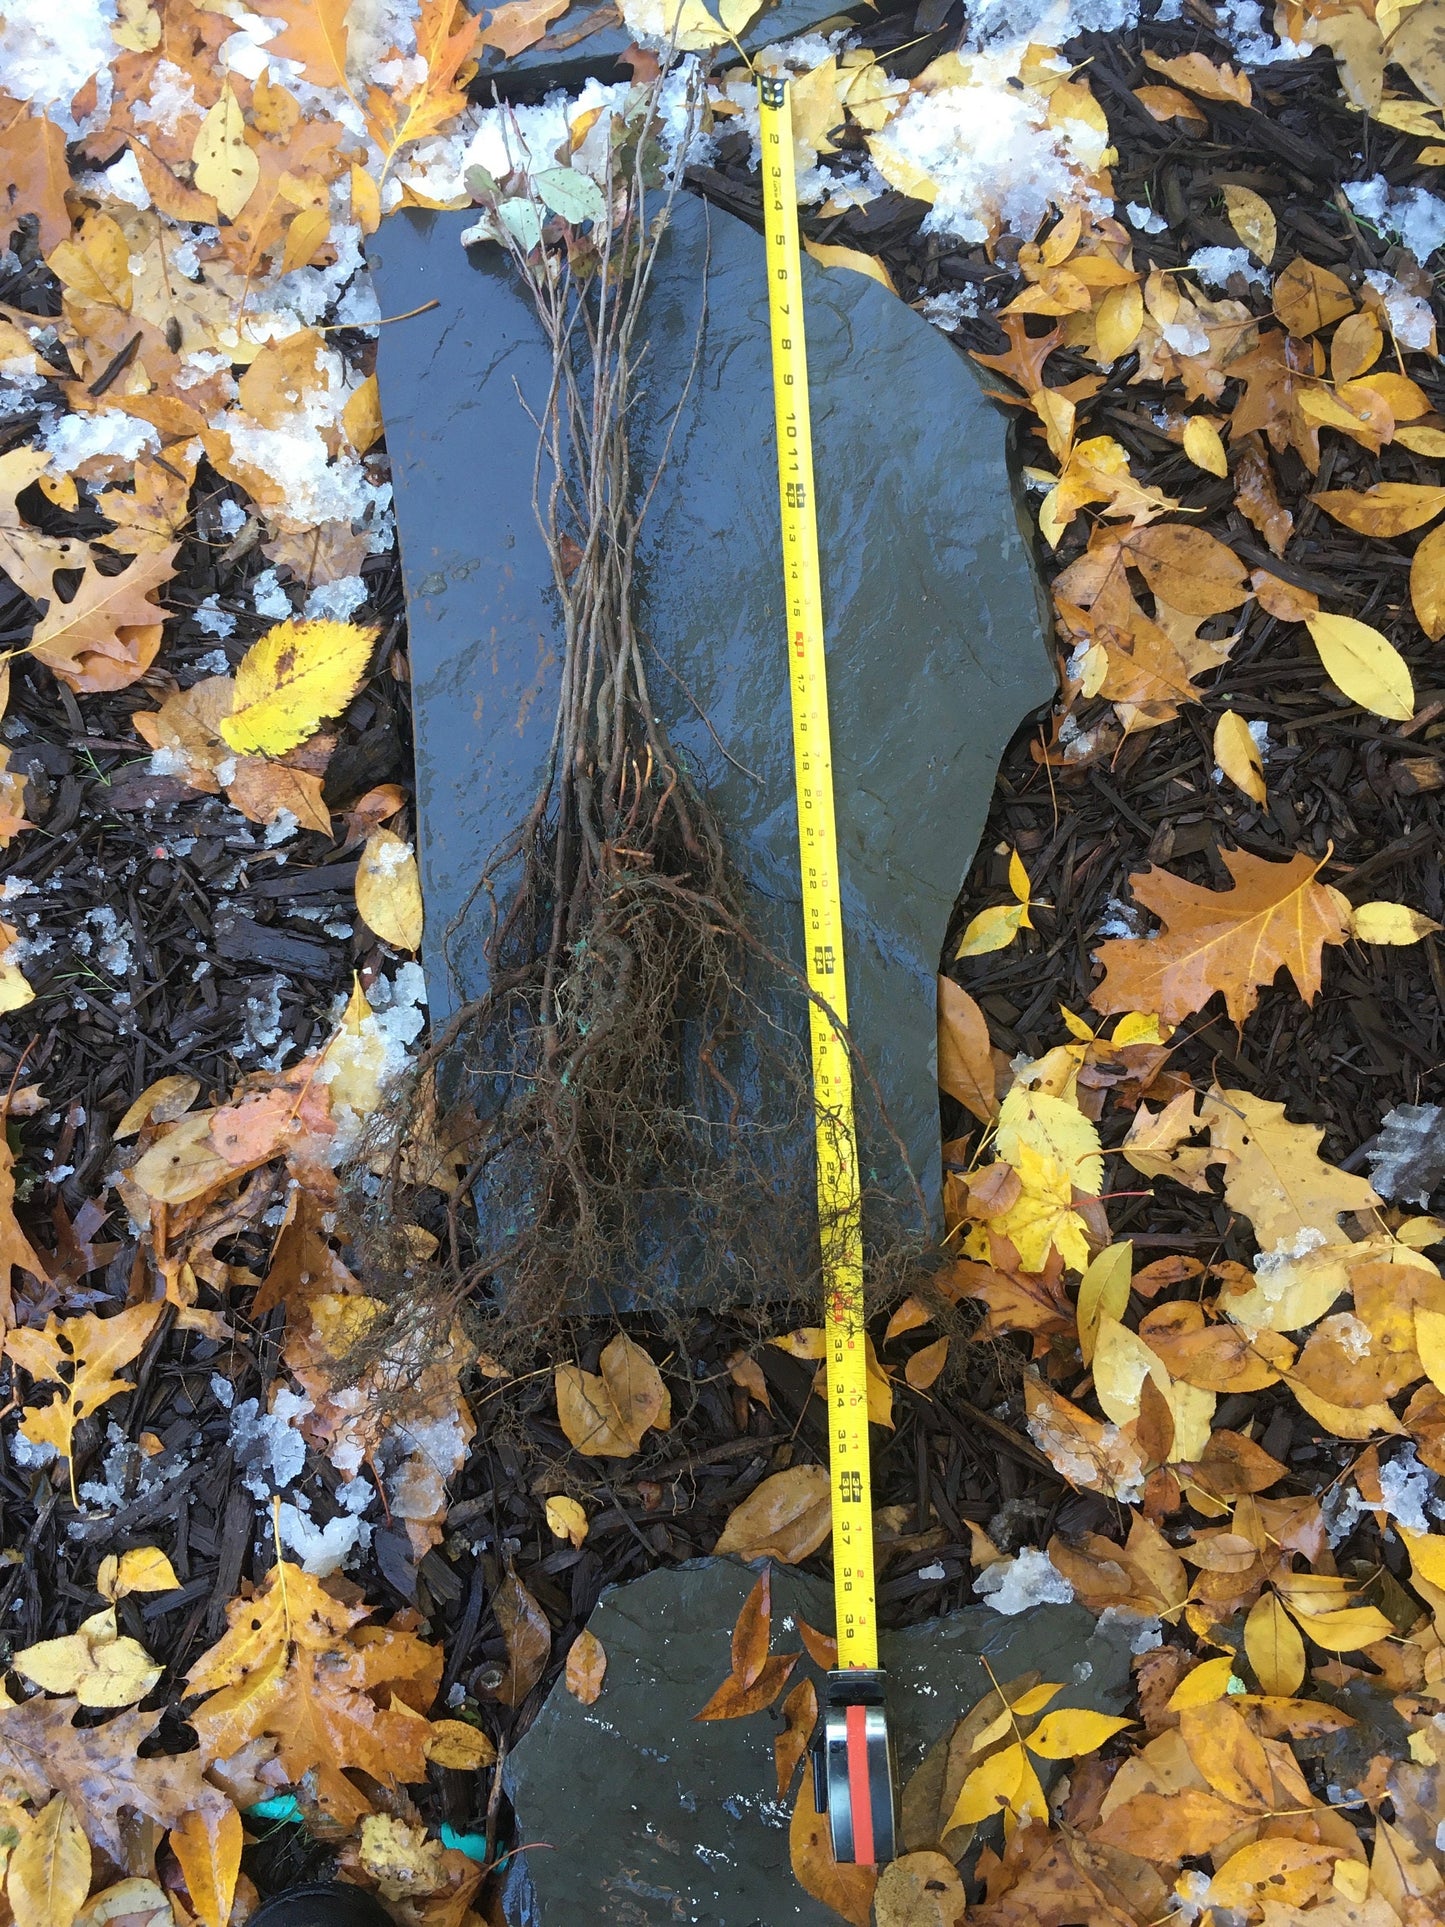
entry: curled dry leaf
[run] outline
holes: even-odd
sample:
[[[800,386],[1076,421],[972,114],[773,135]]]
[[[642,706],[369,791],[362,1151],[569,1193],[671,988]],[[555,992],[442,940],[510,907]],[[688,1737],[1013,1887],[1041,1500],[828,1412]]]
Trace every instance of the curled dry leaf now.
[[[761,1673],[769,1652],[770,1638],[771,1588],[770,1568],[765,1566],[740,1609],[731,1640],[732,1677],[744,1688],[751,1686]]]
[[[714,1549],[717,1555],[731,1554],[746,1561],[768,1556],[786,1564],[794,1564],[816,1552],[827,1540],[832,1530],[829,1477],[825,1468],[802,1464],[769,1476],[733,1510]]]
[[[506,1643],[508,1662],[507,1669],[493,1696],[510,1706],[519,1706],[541,1677],[551,1653],[551,1627],[539,1603],[510,1569],[493,1597],[492,1606]]]
[[[767,1656],[753,1680],[746,1684],[735,1674],[730,1673],[694,1718],[701,1723],[752,1716],[771,1705],[787,1682],[801,1654]]]
[[[556,1368],[555,1386],[560,1424],[570,1443],[585,1456],[629,1457],[637,1451],[648,1428],[667,1430],[671,1422],[670,1397],[654,1362],[646,1351],[622,1333],[605,1346],[600,1359],[600,1375],[589,1373],[572,1364]]]
[[[412,845],[387,828],[375,828],[368,836],[357,872],[355,887],[357,908],[365,923],[381,940],[400,950],[414,951],[420,946],[423,929],[423,902],[419,872]]]
[[[568,1654],[564,1675],[566,1688],[581,1704],[590,1706],[596,1702],[602,1692],[607,1663],[606,1653],[599,1639],[588,1629],[584,1628],[573,1642]]]
[[[779,1801],[786,1799],[798,1766],[806,1757],[818,1717],[818,1701],[816,1689],[811,1679],[805,1677],[789,1693],[783,1703],[783,1726],[774,1739],[774,1749]]]
[[[879,1878],[875,1868],[837,1863],[833,1855],[828,1816],[815,1811],[810,1775],[803,1775],[793,1807],[789,1841],[791,1866],[800,1886],[854,1927],[870,1927],[872,1901]]]

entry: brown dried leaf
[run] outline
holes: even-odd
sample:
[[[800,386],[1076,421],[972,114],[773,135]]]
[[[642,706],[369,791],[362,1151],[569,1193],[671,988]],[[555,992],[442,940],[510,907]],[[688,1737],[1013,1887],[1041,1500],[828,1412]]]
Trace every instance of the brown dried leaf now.
[[[706,1704],[694,1717],[700,1723],[751,1716],[771,1705],[786,1682],[801,1655],[773,1655],[766,1659],[754,1680],[746,1685],[732,1673],[725,1679]]]
[[[492,1696],[511,1706],[519,1706],[541,1677],[551,1653],[551,1628],[542,1607],[510,1569],[493,1598],[492,1605],[507,1646],[508,1666],[503,1680]]]
[[[70,182],[65,133],[42,112],[34,113],[8,96],[0,96],[0,118],[6,123],[0,133],[0,189],[11,225],[23,214],[34,214],[38,220],[38,237],[41,254],[47,255],[69,237],[72,228],[64,194]]]
[[[643,1435],[651,1426],[664,1431],[670,1426],[670,1397],[651,1357],[624,1334],[617,1335],[602,1352],[600,1375],[588,1373],[574,1365],[558,1366],[555,1376],[559,1421],[571,1444],[586,1456],[628,1457],[639,1449]]]
[[[589,1629],[583,1628],[569,1650],[564,1675],[566,1690],[583,1705],[593,1705],[601,1694],[608,1658],[600,1640]]]
[[[742,1687],[749,1687],[759,1678],[768,1657],[770,1642],[771,1581],[769,1567],[765,1566],[741,1608],[732,1634],[731,1655],[733,1679]]]
[[[806,1757],[818,1716],[818,1702],[816,1689],[811,1679],[805,1677],[791,1691],[783,1703],[783,1726],[773,1739],[779,1801],[786,1799],[799,1763]]]
[[[713,1551],[719,1555],[730,1553],[746,1561],[764,1557],[774,1557],[786,1564],[795,1564],[821,1548],[832,1531],[829,1473],[822,1467],[801,1464],[770,1476],[733,1510]]]
[[[1215,66],[1203,53],[1193,52],[1174,59],[1168,59],[1146,50],[1144,57],[1146,65],[1169,80],[1203,98],[1249,106],[1253,97],[1249,78],[1224,63]]]
[[[938,977],[938,1025],[937,1029],[938,1085],[981,1122],[990,1122],[999,1112],[995,1075],[987,1024],[982,1012],[969,993],[947,976]]]
[[[940,1852],[924,1851],[900,1857],[885,1868],[879,1878],[874,1905],[876,1927],[955,1927],[963,1918],[966,1897],[961,1879],[949,1859]]]
[[[536,43],[555,19],[566,11],[570,0],[506,0],[491,13],[479,37],[479,46],[494,45],[509,59]]]

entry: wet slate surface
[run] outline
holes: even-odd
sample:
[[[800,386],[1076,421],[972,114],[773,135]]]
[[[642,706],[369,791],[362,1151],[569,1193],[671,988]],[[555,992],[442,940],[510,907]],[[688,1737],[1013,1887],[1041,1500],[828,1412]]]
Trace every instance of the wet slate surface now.
[[[926,1197],[936,1203],[939,1181],[933,984],[947,918],[982,824],[1000,751],[1017,724],[1052,692],[1038,590],[1007,468],[1005,423],[952,345],[869,279],[804,262],[852,1026]],[[408,212],[387,222],[371,244],[383,313],[438,300],[437,309],[381,331],[379,370],[411,623],[422,867],[428,906],[427,967],[435,1015],[482,981],[478,917],[467,900],[486,859],[531,804],[552,717],[559,663],[549,569],[531,504],[536,435],[521,400],[538,401],[546,376],[539,330],[495,248],[459,246],[465,216]],[[801,930],[761,239],[737,219],[683,196],[649,295],[649,354],[638,472],[649,473],[685,389],[670,459],[650,511],[643,547],[641,622],[660,664],[650,679],[677,745],[690,757],[728,828],[764,933],[800,962]],[[897,1196],[897,1172],[879,1174]]]
[[[777,1800],[772,1743],[777,1726],[771,1715],[699,1724],[693,1718],[728,1671],[731,1628],[756,1574],[730,1560],[703,1560],[607,1591],[589,1622],[609,1657],[603,1692],[593,1707],[583,1707],[560,1683],[507,1765],[521,1841],[549,1843],[520,1857],[506,1897],[511,1927],[570,1927],[583,1921],[641,1927],[684,1921],[699,1927],[836,1927],[836,1917],[799,1889],[788,1866],[788,1807]],[[883,1637],[881,1655],[889,1676],[890,1718],[902,1780],[935,1742],[990,1689],[981,1652],[1001,1680],[1035,1669],[1067,1684],[1055,1703],[1119,1711],[1128,1692],[1130,1651],[1123,1629],[1100,1630],[1095,1616],[1075,1606],[1042,1606],[1014,1619],[977,1606]],[[775,1565],[772,1576],[773,1651],[797,1651],[789,1619],[800,1613],[813,1625],[831,1624],[831,1590],[821,1581]]]

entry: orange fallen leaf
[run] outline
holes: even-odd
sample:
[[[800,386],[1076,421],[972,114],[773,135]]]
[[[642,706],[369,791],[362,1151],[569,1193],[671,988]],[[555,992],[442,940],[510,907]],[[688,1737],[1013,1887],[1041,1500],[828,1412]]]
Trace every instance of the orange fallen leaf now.
[[[595,1634],[585,1627],[569,1649],[564,1676],[566,1688],[581,1704],[590,1706],[596,1702],[602,1691],[607,1662],[606,1650]]]
[[[829,1475],[823,1467],[802,1464],[769,1476],[731,1512],[714,1550],[717,1555],[732,1554],[746,1561],[769,1556],[793,1565],[821,1548],[832,1531]]]

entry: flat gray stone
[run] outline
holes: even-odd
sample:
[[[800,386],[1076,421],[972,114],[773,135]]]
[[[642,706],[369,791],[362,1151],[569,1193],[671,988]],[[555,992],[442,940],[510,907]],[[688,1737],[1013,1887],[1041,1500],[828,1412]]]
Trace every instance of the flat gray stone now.
[[[551,88],[577,89],[590,76],[606,82],[631,79],[620,58],[634,40],[615,7],[604,0],[575,0],[538,42],[509,58],[495,48],[483,48],[478,67],[483,97],[490,102],[492,86],[505,99],[529,98]],[[792,37],[875,13],[872,5],[832,6],[824,0],[782,0],[763,11],[744,32],[741,44],[748,53]],[[473,12],[490,13],[490,6],[467,0]]]
[[[699,1724],[693,1718],[728,1672],[731,1627],[757,1575],[730,1560],[703,1560],[607,1590],[588,1623],[608,1654],[604,1690],[594,1706],[584,1707],[559,1684],[506,1766],[521,1841],[548,1843],[517,1857],[506,1897],[512,1927],[650,1927],[681,1922],[707,1927],[836,1927],[836,1917],[800,1890],[789,1867],[788,1807],[777,1800],[772,1744],[778,1726],[770,1715]],[[1100,1629],[1095,1616],[1076,1606],[1041,1606],[1015,1619],[975,1606],[898,1633],[883,1633],[881,1646],[900,1781],[991,1687],[982,1654],[1002,1681],[1033,1669],[1067,1684],[1054,1703],[1120,1712],[1129,1689],[1130,1649],[1123,1629]],[[772,1651],[799,1650],[789,1619],[798,1613],[819,1628],[832,1624],[831,1590],[819,1580],[775,1564],[772,1575]],[[789,1684],[804,1676],[805,1658]]]
[[[852,1026],[909,1164],[935,1214],[940,1186],[933,987],[946,923],[983,823],[999,756],[1012,731],[1053,692],[1042,602],[1011,477],[1005,422],[953,345],[873,281],[803,261]],[[536,436],[522,400],[539,407],[547,369],[539,326],[496,247],[458,245],[465,216],[409,211],[386,222],[369,247],[384,314],[437,300],[437,309],[380,330],[379,376],[396,496],[411,628],[422,870],[428,911],[425,958],[434,1018],[485,984],[480,919],[465,906],[486,860],[530,807],[555,708],[559,650],[551,577],[531,502]],[[767,938],[801,964],[802,937],[762,239],[741,221],[682,195],[647,300],[648,355],[635,473],[650,474],[685,390],[672,448],[646,524],[640,571],[641,626],[651,645],[650,685],[676,744],[712,796]],[[865,1173],[891,1197],[906,1195],[907,1175],[888,1133],[864,1123]],[[800,1041],[807,1031],[802,997],[779,992],[778,1019]]]

